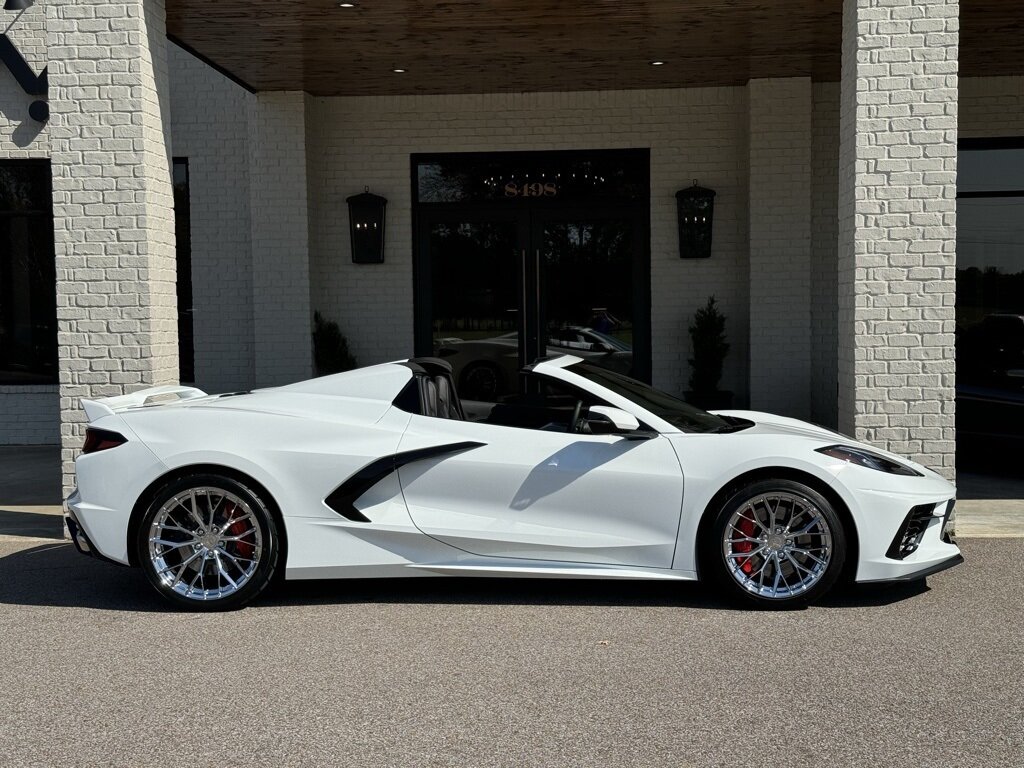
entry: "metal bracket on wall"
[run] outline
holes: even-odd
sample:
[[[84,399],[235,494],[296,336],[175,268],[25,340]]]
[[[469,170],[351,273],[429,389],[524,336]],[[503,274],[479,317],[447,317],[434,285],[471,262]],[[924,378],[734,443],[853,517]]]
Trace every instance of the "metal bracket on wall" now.
[[[5,33],[0,33],[0,59],[7,67],[25,93],[31,96],[41,96],[46,97],[48,93],[48,68],[44,68],[42,72],[37,76],[17,48]],[[29,107],[29,116],[38,123],[45,123],[49,117],[49,106],[47,102],[42,100],[32,101]]]

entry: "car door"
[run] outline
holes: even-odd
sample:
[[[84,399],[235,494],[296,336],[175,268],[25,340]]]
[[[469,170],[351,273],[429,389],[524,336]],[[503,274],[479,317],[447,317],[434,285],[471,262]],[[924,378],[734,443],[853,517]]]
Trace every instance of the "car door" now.
[[[678,460],[668,438],[632,439],[617,435],[589,435],[413,415],[399,447],[400,453],[451,446],[451,451],[402,466],[399,475],[407,506],[415,525],[424,533],[467,552],[480,556],[665,568],[671,567],[681,511],[683,484]]]

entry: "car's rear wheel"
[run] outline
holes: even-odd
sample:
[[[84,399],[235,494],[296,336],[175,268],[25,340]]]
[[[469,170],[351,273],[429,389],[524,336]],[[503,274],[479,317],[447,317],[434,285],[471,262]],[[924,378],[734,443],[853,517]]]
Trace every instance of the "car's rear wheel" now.
[[[149,580],[161,595],[175,604],[195,610],[226,610],[241,607],[259,595],[269,583],[276,567],[278,552],[278,531],[266,500],[257,492],[232,478],[214,474],[196,474],[173,481],[156,492],[142,519],[136,543],[137,558]]]
[[[830,589],[842,571],[847,549],[846,537],[842,521],[831,503],[811,487],[791,480],[779,479],[755,482],[731,494],[717,512],[702,542],[702,567],[730,595],[770,608],[802,606],[820,597]]]

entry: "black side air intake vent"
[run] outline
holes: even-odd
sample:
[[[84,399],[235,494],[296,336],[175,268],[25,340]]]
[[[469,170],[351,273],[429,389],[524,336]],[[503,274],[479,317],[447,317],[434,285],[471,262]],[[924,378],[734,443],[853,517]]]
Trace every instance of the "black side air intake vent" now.
[[[899,560],[903,560],[917,549],[932,518],[936,504],[932,503],[913,507],[902,524],[886,553],[887,557]]]
[[[361,468],[333,491],[325,500],[326,505],[343,517],[354,522],[368,523],[373,522],[354,506],[359,498],[384,478],[401,467],[413,462],[461,452],[483,446],[484,443],[466,441],[403,452],[379,459]]]

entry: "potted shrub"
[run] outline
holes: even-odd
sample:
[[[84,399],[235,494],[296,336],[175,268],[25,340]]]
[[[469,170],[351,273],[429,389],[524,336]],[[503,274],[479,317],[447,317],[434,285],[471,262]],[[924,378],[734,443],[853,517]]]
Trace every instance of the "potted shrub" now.
[[[314,362],[317,376],[321,376],[351,370],[357,367],[357,362],[349,349],[347,340],[336,322],[327,320],[317,310],[314,314],[313,342],[314,352]]]
[[[685,393],[687,402],[706,410],[731,408],[734,393],[727,391],[719,391],[718,385],[721,378],[724,361],[730,347],[726,339],[725,330],[726,317],[719,311],[715,296],[711,295],[705,305],[697,310],[689,327],[693,356],[688,360],[692,370],[689,382],[690,389]]]

